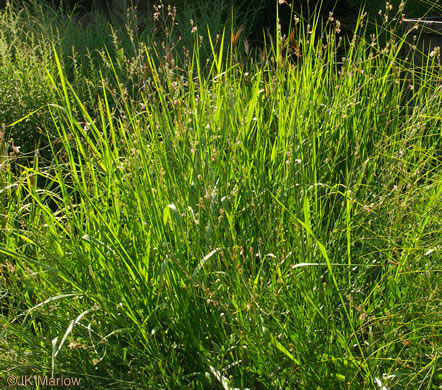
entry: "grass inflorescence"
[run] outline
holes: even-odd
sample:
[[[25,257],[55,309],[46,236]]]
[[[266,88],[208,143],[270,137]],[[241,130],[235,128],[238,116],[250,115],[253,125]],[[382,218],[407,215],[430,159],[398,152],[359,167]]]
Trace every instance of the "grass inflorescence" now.
[[[287,37],[277,31],[261,50],[251,51],[233,23],[218,32],[205,28],[208,61],[199,57],[202,42],[197,31],[193,48],[177,48],[166,37],[161,43],[145,42],[126,24],[127,36],[109,25],[108,45],[80,56],[63,48],[63,39],[50,45],[41,40],[42,57],[29,59],[45,67],[42,101],[21,116],[11,113],[1,129],[0,222],[2,369],[14,375],[78,376],[89,388],[421,388],[436,389],[440,382],[440,237],[440,143],[441,129],[440,52],[433,52],[419,69],[402,58],[406,39],[390,29],[387,44],[365,34],[364,16],[361,12],[352,39],[342,38],[334,19],[322,26],[317,18],[310,24],[295,16]],[[6,150],[7,134],[34,119],[39,114],[41,139],[48,151],[45,160],[35,149],[26,163],[19,162],[20,150]],[[6,55],[0,66],[7,72],[7,48],[0,46]],[[25,65],[18,46],[13,58]],[[174,21],[174,9],[166,15]],[[42,70],[30,68],[32,76]]]

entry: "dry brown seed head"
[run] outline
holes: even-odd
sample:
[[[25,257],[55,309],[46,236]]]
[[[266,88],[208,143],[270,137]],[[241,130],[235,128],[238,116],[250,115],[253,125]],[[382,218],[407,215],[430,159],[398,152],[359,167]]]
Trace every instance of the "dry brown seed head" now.
[[[341,25],[340,21],[338,19],[336,22],[336,33],[338,33],[338,35],[341,31],[340,27]]]

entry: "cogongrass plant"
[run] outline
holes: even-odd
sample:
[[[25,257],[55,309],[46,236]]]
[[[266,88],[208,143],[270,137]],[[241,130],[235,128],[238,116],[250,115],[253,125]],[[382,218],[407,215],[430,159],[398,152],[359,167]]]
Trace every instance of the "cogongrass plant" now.
[[[32,167],[24,167],[19,177],[12,176],[4,163],[2,234],[2,287],[8,300],[2,306],[2,365],[13,374],[44,374],[82,377],[83,385],[94,388],[376,388],[436,388],[440,382],[439,359],[441,319],[438,311],[440,235],[440,87],[432,81],[441,61],[433,55],[420,71],[422,83],[404,103],[403,97],[410,84],[401,78],[405,65],[398,55],[405,39],[398,39],[383,48],[366,41],[358,28],[344,59],[338,58],[339,35],[334,26],[305,25],[301,20],[287,39],[278,34],[261,53],[250,53],[250,62],[240,62],[237,34],[222,34],[217,50],[212,40],[213,59],[205,71],[199,60],[197,41],[182,83],[158,65],[164,53],[144,49],[150,87],[143,91],[138,105],[123,99],[121,115],[115,115],[110,101],[125,92],[112,57],[107,62],[120,89],[111,93],[103,77],[96,111],[88,110],[65,75],[60,57],[54,52],[55,73],[48,74],[61,102],[49,107],[58,144],[49,138],[53,154],[53,166],[40,167],[37,155]],[[36,185],[38,176],[50,184],[44,189]]]

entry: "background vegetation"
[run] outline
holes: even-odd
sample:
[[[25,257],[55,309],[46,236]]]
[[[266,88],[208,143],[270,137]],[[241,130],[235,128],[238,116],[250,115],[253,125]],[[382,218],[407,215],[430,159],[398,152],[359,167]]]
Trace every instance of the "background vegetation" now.
[[[440,165],[441,135],[440,48],[423,54],[424,66],[413,66],[414,48],[406,44],[401,23],[403,10],[384,3],[377,20],[360,11],[348,29],[324,7],[325,20],[316,12],[290,13],[291,27],[270,30],[256,46],[249,34],[260,13],[236,14],[222,1],[195,8],[159,4],[144,18],[131,8],[110,17],[97,12],[81,14],[35,2],[21,8],[9,4],[0,14],[0,190],[1,382],[6,383],[8,375],[46,375],[80,377],[85,388],[326,388],[440,388],[440,339]]]

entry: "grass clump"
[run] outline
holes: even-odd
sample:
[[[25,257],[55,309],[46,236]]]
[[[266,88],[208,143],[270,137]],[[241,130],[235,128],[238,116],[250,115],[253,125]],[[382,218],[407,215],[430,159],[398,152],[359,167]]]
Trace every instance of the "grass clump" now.
[[[353,40],[340,39],[335,25],[307,25],[296,19],[287,38],[279,34],[260,52],[240,56],[238,34],[220,33],[218,41],[208,40],[212,60],[200,62],[198,38],[183,68],[169,50],[145,46],[137,57],[145,68],[145,83],[135,96],[126,86],[127,71],[108,50],[104,60],[93,109],[88,106],[65,72],[64,59],[57,50],[47,53],[53,63],[46,76],[59,103],[46,107],[53,122],[47,127],[51,164],[41,166],[38,154],[14,176],[6,158],[2,162],[2,270],[2,365],[16,375],[42,374],[79,376],[87,387],[144,388],[336,388],[413,387],[437,388],[441,378],[438,361],[440,352],[439,276],[440,228],[440,87],[434,80],[440,68],[440,56],[429,57],[423,68],[408,70],[420,76],[419,87],[412,90],[399,54],[405,39],[394,35],[385,47],[366,40],[360,17]],[[337,55],[340,44],[345,47],[345,60]],[[47,185],[38,187],[39,177]]]

